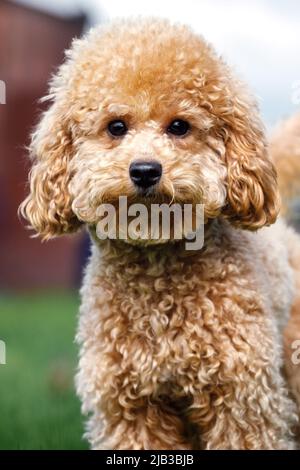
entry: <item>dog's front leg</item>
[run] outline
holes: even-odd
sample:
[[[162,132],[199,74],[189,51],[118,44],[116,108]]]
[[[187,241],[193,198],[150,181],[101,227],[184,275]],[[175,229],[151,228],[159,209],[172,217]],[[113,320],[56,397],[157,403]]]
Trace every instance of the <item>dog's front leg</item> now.
[[[189,411],[189,419],[191,423],[198,425],[199,433],[199,445],[207,450],[218,449],[248,450],[271,449],[294,449],[294,443],[291,428],[294,417],[294,405],[287,396],[286,390],[276,367],[270,364],[262,368],[251,364],[251,370],[236,371],[236,376],[231,378],[228,383],[211,387],[208,392],[203,391],[194,397],[194,402]]]
[[[121,391],[118,402],[114,404],[111,402],[109,406],[100,413],[96,412],[90,419],[88,426],[89,430],[88,437],[91,443],[93,449],[140,450],[177,450],[191,449],[191,445],[184,437],[183,423],[179,417],[173,414],[169,414],[158,405],[146,399],[136,402],[129,400],[123,401],[123,395]],[[112,413],[113,408],[117,414]],[[123,404],[120,408],[120,402]]]

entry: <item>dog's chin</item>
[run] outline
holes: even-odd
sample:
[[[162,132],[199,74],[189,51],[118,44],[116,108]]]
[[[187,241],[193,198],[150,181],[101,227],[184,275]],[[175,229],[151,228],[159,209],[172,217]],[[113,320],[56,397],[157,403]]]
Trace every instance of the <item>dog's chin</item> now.
[[[84,221],[89,225],[95,241],[114,240],[122,241],[127,244],[143,247],[172,244],[189,239],[189,235],[198,233],[200,225],[204,226],[209,218],[214,218],[216,211],[206,211],[209,207],[204,207],[198,192],[197,196],[182,190],[172,194],[162,187],[152,187],[145,190],[125,191],[120,194],[106,192],[97,203],[97,208],[91,211],[91,217]],[[108,212],[105,211],[108,206]]]
[[[143,238],[137,239],[132,239],[128,238],[124,240],[123,240],[126,244],[134,246],[147,248],[164,245],[171,244],[173,244],[180,241],[181,240],[175,239],[141,239]]]
[[[155,238],[146,238],[140,237],[132,238],[129,236],[125,237],[115,236],[110,237],[110,236],[105,237],[103,236],[99,237],[99,231],[98,233],[95,225],[90,227],[90,231],[91,231],[93,235],[93,239],[97,242],[106,240],[122,242],[128,245],[144,248],[167,245],[170,244],[174,245],[176,243],[181,242],[186,239],[184,237],[180,238],[161,238],[163,237]]]
[[[172,206],[166,203],[164,209],[162,209],[161,199],[159,205],[157,200],[152,198],[145,200],[143,195],[143,198],[135,199],[133,203],[129,203],[126,207],[126,211],[121,212],[115,207],[111,217],[106,216],[104,224],[104,218],[100,219],[92,224],[93,228],[94,238],[100,240],[118,240],[134,246],[146,247],[171,244],[184,240],[189,239],[189,235],[194,234],[199,231],[199,227],[206,223],[205,216],[198,217],[196,210],[191,211],[191,217],[188,221],[184,211],[183,204],[177,204],[177,208],[174,213]],[[154,201],[157,202],[158,212],[152,211]],[[145,213],[141,212],[140,204],[143,204]]]

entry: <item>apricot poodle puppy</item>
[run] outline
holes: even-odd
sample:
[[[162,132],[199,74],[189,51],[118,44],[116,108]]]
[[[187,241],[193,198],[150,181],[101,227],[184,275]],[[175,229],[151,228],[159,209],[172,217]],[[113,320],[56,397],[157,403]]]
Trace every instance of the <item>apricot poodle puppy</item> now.
[[[85,275],[77,340],[80,345],[80,360],[76,383],[83,410],[89,416],[86,434],[93,449],[294,449],[293,428],[297,420],[296,409],[283,374],[283,330],[297,296],[294,285],[295,272],[290,254],[300,244],[296,234],[281,221],[275,223],[279,210],[279,199],[275,169],[270,159],[256,105],[246,89],[232,74],[229,68],[207,43],[185,27],[158,19],[121,21],[92,30],[85,38],[74,41],[65,61],[52,81],[48,99],[51,103],[34,132],[31,145],[30,194],[21,206],[21,212],[43,239],[74,232],[86,225],[93,240],[92,254]],[[97,237],[98,207],[105,202],[117,205],[120,196],[126,196],[130,202],[154,202],[204,204],[205,226],[203,248],[191,251],[186,249],[185,240],[101,240]]]

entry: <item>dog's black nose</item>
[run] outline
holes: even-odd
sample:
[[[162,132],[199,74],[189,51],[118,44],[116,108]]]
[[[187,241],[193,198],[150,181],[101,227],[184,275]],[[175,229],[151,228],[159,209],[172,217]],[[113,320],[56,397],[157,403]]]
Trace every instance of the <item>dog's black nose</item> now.
[[[158,183],[161,177],[162,173],[162,165],[158,162],[154,160],[148,161],[137,160],[131,163],[129,170],[130,177],[134,184],[139,187],[145,189]]]

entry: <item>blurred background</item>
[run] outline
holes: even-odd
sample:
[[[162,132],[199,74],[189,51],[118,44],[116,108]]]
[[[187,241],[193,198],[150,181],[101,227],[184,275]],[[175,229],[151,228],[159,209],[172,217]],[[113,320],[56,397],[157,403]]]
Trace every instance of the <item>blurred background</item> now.
[[[0,0],[0,80],[6,84],[6,97],[0,100],[0,338],[6,345],[6,365],[0,364],[0,449],[83,449],[88,447],[82,438],[83,427],[79,404],[74,392],[73,381],[77,353],[74,340],[77,319],[78,299],[77,290],[89,250],[88,242],[84,233],[44,243],[32,238],[17,218],[17,209],[26,192],[27,175],[29,167],[26,155],[29,134],[43,108],[38,100],[47,92],[47,82],[63,59],[65,50],[70,44],[73,37],[82,35],[89,27],[116,17],[143,15],[162,16],[188,24],[206,37],[236,70],[239,76],[247,81],[259,101],[264,121],[269,131],[282,119],[300,110],[300,3],[295,0],[166,0],[139,1],[135,0],[53,0],[46,2],[40,0]]]

